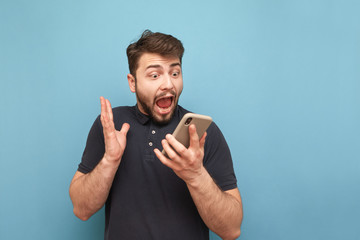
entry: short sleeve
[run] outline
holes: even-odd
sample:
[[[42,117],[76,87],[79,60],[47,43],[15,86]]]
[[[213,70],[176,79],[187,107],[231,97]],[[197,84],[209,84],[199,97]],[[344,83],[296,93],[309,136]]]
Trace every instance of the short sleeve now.
[[[82,157],[81,163],[79,164],[78,171],[79,171],[86,174],[92,171],[100,161],[102,158],[105,152],[105,147],[104,140],[103,131],[100,119],[100,116],[98,116],[92,126],[88,135],[88,136],[86,144]]]
[[[237,187],[237,182],[236,177],[234,171],[232,159],[229,147],[223,135],[220,130],[215,123],[212,123],[207,131],[207,135],[205,145],[204,165],[207,170],[218,186],[224,191],[233,189]]]

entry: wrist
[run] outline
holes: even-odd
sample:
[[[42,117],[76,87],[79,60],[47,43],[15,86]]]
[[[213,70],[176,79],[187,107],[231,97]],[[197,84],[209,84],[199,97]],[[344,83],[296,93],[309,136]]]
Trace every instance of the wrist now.
[[[209,174],[206,169],[202,166],[200,170],[199,171],[198,175],[193,178],[192,178],[185,183],[190,187],[194,189],[198,189],[203,187],[207,182],[209,177],[211,178]]]
[[[113,179],[118,169],[120,162],[120,161],[114,162],[116,161],[110,161],[107,159],[105,153],[103,157],[101,160],[91,173],[90,172],[89,176],[97,176],[94,178],[100,178],[98,177],[105,179],[110,179],[111,182]]]
[[[120,163],[121,157],[117,158],[113,158],[108,155],[105,153],[103,157],[102,161],[105,167],[109,167],[112,168],[110,167],[118,168],[118,167]]]

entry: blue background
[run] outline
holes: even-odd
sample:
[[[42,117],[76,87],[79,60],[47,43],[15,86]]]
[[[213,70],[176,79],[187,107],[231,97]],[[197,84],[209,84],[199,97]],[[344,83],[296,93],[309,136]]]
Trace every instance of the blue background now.
[[[80,160],[90,126],[100,111],[99,96],[103,95],[111,100],[113,106],[135,104],[135,97],[129,90],[126,78],[128,72],[125,48],[146,29],[169,33],[181,39],[186,49],[183,61],[184,91],[179,104],[195,112],[211,115],[222,130],[230,146],[244,206],[244,215],[241,240],[314,239],[359,239],[360,231],[360,108],[360,1],[267,1],[134,1],[47,1],[43,0],[23,1],[0,0],[0,161],[0,239],[103,239],[104,212],[100,211],[87,222],[80,221],[72,214],[72,206],[68,193],[69,184]],[[213,233],[211,239],[219,239]]]

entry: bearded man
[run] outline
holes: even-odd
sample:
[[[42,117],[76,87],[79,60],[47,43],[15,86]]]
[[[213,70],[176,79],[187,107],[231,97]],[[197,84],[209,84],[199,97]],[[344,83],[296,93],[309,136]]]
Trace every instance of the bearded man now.
[[[105,204],[105,239],[209,239],[209,229],[224,239],[236,239],[240,234],[240,227],[242,219],[242,203],[235,176],[230,151],[224,137],[216,124],[212,123],[205,134],[200,139],[193,124],[189,126],[190,145],[187,149],[171,135],[182,117],[189,111],[177,104],[183,88],[182,68],[183,44],[173,36],[161,33],[156,33],[146,30],[138,40],[128,46],[127,51],[130,72],[127,77],[131,92],[136,94],[136,105],[131,107],[125,106],[112,108],[109,100],[100,97],[101,113],[90,130],[82,159],[70,185],[70,196],[73,203],[75,215],[83,220],[87,220]],[[167,155],[163,155],[159,149],[164,149]]]

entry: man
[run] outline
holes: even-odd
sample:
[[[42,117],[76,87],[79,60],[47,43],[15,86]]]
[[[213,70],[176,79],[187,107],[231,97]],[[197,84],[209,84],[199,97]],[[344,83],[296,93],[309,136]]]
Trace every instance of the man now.
[[[177,104],[183,88],[182,71],[181,67],[184,49],[181,42],[170,35],[156,33],[146,30],[138,41],[130,45],[127,50],[130,72],[127,77],[130,89],[136,95],[137,105],[133,107],[119,107],[112,109],[109,101],[101,97],[101,114],[95,121],[90,131],[82,159],[70,185],[70,196],[73,203],[75,215],[83,220],[87,220],[105,204],[106,223],[105,228],[105,239],[209,239],[209,228],[224,239],[236,239],[240,234],[240,227],[242,219],[242,206],[241,199],[236,183],[230,152],[223,135],[213,122],[200,140],[194,125],[189,126],[190,146],[186,148],[174,138],[171,134],[184,114],[189,112]],[[164,156],[159,149],[164,148],[168,157]]]

